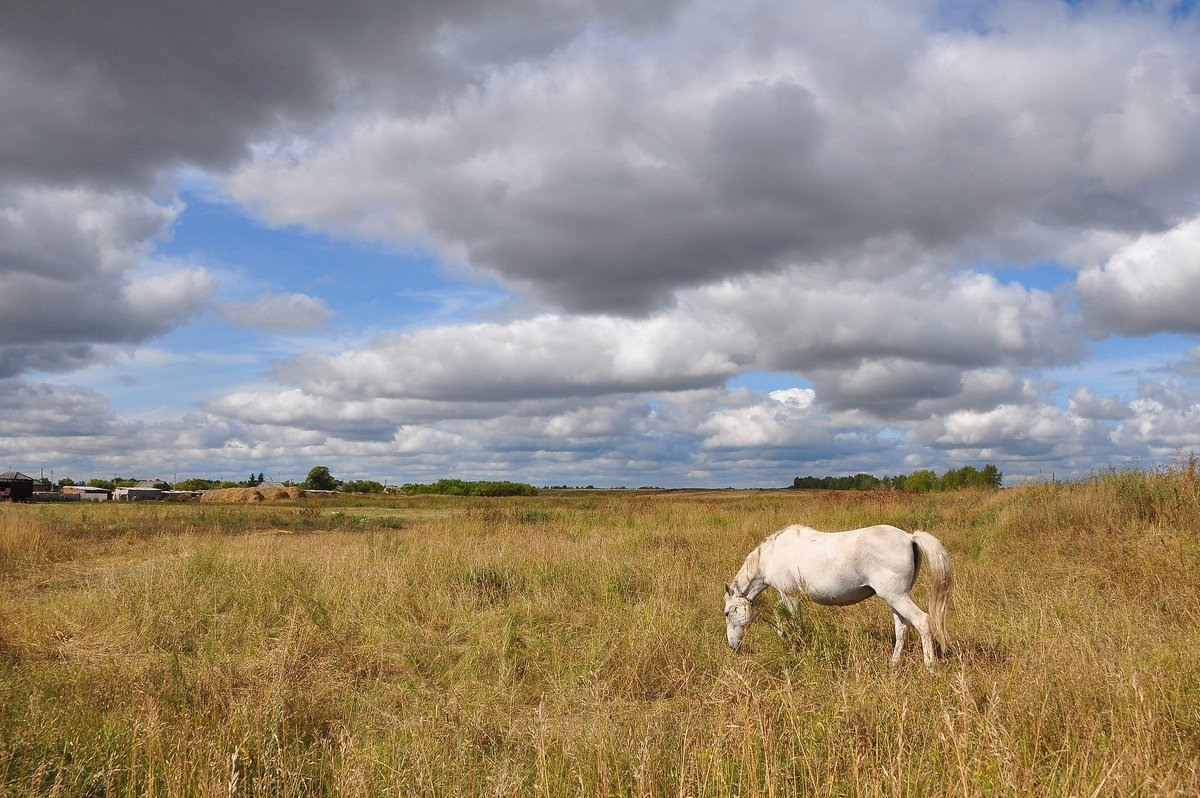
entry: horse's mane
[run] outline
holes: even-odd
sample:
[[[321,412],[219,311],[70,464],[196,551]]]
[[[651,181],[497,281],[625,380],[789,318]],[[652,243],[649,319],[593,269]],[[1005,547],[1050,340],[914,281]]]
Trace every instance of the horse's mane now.
[[[781,532],[776,532],[765,539],[748,554],[743,564],[734,578],[733,583],[734,587],[744,595],[756,577],[761,577],[761,567],[762,549],[776,538]]]

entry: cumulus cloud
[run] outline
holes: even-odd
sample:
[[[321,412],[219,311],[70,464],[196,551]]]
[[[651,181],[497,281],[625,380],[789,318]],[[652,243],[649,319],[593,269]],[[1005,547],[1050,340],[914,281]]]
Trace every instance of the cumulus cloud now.
[[[203,268],[146,264],[155,239],[166,234],[180,210],[177,205],[156,203],[137,195],[76,189],[18,188],[0,192],[0,275],[4,285],[0,295],[0,376],[13,376],[29,370],[68,370],[102,355],[105,344],[140,342],[162,334],[188,321],[207,306],[217,281]]]
[[[247,153],[251,143],[272,133],[315,130],[336,112],[368,105],[421,114],[445,93],[475,82],[489,67],[540,58],[597,23],[609,29],[634,31],[654,26],[670,14],[672,3],[582,3],[548,9],[535,0],[516,0],[500,6],[480,1],[383,3],[351,0],[332,8],[324,2],[219,2],[196,5],[128,0],[104,9],[56,0],[7,8],[0,44],[6,77],[0,88],[0,175],[17,180],[130,185],[152,185],[161,169],[187,164],[216,168],[231,166]]]
[[[827,438],[823,416],[812,407],[815,397],[814,390],[797,388],[770,392],[765,399],[738,407],[721,409],[712,413],[699,430],[704,435],[703,446],[715,448],[797,447]]]
[[[1139,396],[1130,403],[1130,415],[1112,434],[1113,443],[1133,449],[1146,448],[1156,460],[1162,460],[1200,448],[1200,395],[1171,380],[1163,382],[1145,382],[1139,387]]]
[[[817,13],[807,4],[748,4],[717,16],[705,2],[684,6],[649,47],[630,47],[628,38],[597,35],[576,39],[536,69],[496,70],[473,92],[421,115],[379,113],[351,123],[337,140],[264,148],[227,183],[233,193],[274,221],[336,229],[379,240],[423,244],[566,309],[641,314],[663,306],[682,288],[796,264],[857,263],[864,246],[899,241],[944,258],[1044,259],[1074,253],[1081,233],[1162,231],[1199,206],[1190,182],[1200,164],[1200,107],[1192,88],[1200,75],[1200,57],[1187,34],[1158,17],[1030,5],[999,9],[987,36],[966,28],[919,36],[923,9],[881,11],[875,4],[847,4],[835,15]],[[840,51],[832,68],[823,34],[854,19],[878,33],[870,58]],[[886,266],[893,273],[911,266],[899,259]]]
[[[717,384],[738,372],[739,361],[747,358],[734,341],[720,341],[721,330],[698,320],[660,317],[631,324],[613,317],[569,317],[545,315],[511,322],[439,327],[384,336],[366,347],[335,356],[315,354],[302,355],[277,364],[272,373],[276,380],[298,386],[308,393],[340,400],[352,396],[498,403],[524,399],[611,394],[649,390],[680,390]]]
[[[215,308],[218,314],[235,325],[246,328],[272,332],[300,332],[320,329],[327,325],[331,312],[323,300],[300,293],[284,293],[280,294],[262,294],[247,302],[232,302],[220,304]]]
[[[979,450],[1008,449],[1028,454],[1044,454],[1058,447],[1069,446],[1075,441],[1075,421],[1056,407],[1045,405],[1037,406],[1003,405],[986,411],[957,411],[940,420],[941,432],[932,442],[938,446],[958,448],[968,447]]]
[[[1196,307],[1196,298],[1200,296],[1200,216],[1164,232],[1143,235],[1116,252],[1106,263],[1086,268],[1078,275],[1077,290],[1088,328],[1096,336],[1113,334],[1142,335],[1165,331],[1200,333],[1200,315]]]
[[[9,379],[0,382],[0,439],[32,438],[80,438],[111,437],[129,432],[129,425],[118,422],[105,398],[93,391],[83,388],[54,386]]]
[[[842,283],[825,288],[809,283],[798,273],[686,292],[674,308],[644,319],[548,314],[505,322],[439,327],[385,335],[367,345],[337,355],[305,354],[276,363],[271,376],[287,387],[279,400],[227,401],[215,405],[240,418],[276,403],[285,417],[296,401],[361,407],[361,403],[386,399],[397,424],[410,412],[440,402],[446,415],[459,414],[464,406],[495,405],[494,413],[505,413],[504,403],[683,391],[718,387],[745,370],[787,370],[811,377],[825,406],[837,410],[862,410],[881,418],[902,417],[924,402],[986,402],[989,397],[1017,398],[1022,386],[1005,369],[1070,361],[1079,355],[1079,336],[1072,319],[1048,295],[978,276],[925,284],[923,296],[905,292],[901,281]]]
[[[1097,396],[1093,390],[1086,386],[1078,386],[1072,393],[1070,399],[1070,409],[1076,415],[1083,418],[1098,420],[1117,420],[1128,418],[1132,413],[1131,408],[1117,397],[1113,396],[1101,398]]]

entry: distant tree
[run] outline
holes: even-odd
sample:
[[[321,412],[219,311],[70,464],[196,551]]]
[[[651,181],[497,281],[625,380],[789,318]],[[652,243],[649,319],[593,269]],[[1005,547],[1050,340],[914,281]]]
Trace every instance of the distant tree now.
[[[938,486],[938,477],[936,473],[929,469],[920,469],[905,478],[903,490],[911,492],[927,492],[935,490]]]
[[[854,489],[859,490],[872,490],[879,487],[881,483],[879,479],[873,475],[865,473],[859,473],[852,477],[853,485]]]
[[[230,484],[216,480],[193,477],[176,483],[177,490],[196,491],[214,489],[228,486]]]
[[[949,468],[941,477],[937,484],[938,490],[955,490],[964,486],[964,474],[958,471]]]
[[[982,468],[981,476],[984,484],[990,487],[998,488],[1002,487],[1003,475],[994,464],[987,464]]]
[[[344,482],[341,485],[343,492],[362,493],[380,493],[384,492],[384,485],[378,481],[366,480],[353,480]]]
[[[256,485],[262,485],[265,481],[265,475],[263,472],[259,472],[256,479]]]
[[[340,483],[332,476],[328,467],[324,466],[316,466],[310,470],[302,486],[307,489],[320,490],[336,490]]]
[[[459,479],[442,479],[430,484],[406,483],[402,488],[403,492],[414,494],[431,494],[461,496],[526,496],[537,495],[537,489],[531,484],[506,481],[467,481]]]
[[[859,473],[852,476],[822,477],[807,476],[794,478],[792,488],[799,489],[847,490],[867,490],[884,489],[914,492],[949,491],[967,488],[997,488],[1001,486],[1003,476],[994,465],[988,464],[981,470],[971,465],[964,466],[958,469],[949,469],[940,476],[930,469],[923,469],[907,475],[901,474],[879,478],[867,473]]]
[[[64,477],[58,481],[59,487],[63,487],[72,486],[76,484],[74,480],[66,477]]]
[[[871,490],[881,487],[882,483],[880,479],[870,474],[859,473],[852,476],[828,477],[819,478],[811,476],[793,478],[793,488],[800,489],[849,490]]]

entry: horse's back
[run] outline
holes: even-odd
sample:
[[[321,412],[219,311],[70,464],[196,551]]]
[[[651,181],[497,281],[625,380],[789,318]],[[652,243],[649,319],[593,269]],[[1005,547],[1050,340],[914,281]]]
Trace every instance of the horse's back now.
[[[794,525],[779,531],[774,537],[771,558],[776,581],[795,590],[803,589],[820,603],[853,603],[877,592],[907,591],[915,579],[917,566],[913,551],[911,535],[891,525],[879,525],[837,532],[823,532],[803,525]]]
[[[850,530],[826,532],[802,525],[792,525],[781,530],[773,536],[777,542],[787,542],[789,536],[796,544],[826,551],[849,550],[882,550],[888,548],[904,548],[911,544],[911,536],[906,531],[894,526],[882,524]]]

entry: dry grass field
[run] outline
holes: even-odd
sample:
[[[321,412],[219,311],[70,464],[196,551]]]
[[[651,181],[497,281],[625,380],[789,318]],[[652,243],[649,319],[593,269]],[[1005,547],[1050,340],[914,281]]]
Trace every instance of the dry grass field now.
[[[1200,795],[1200,481],[1193,463],[1152,472],[1114,472],[1077,483],[951,494],[759,492],[567,492],[500,500],[425,497],[250,505],[0,505],[0,796],[236,796],[240,795],[553,796],[1088,796]],[[889,668],[891,614],[877,599],[843,610],[804,605],[795,646],[786,646],[765,622],[751,628],[748,654],[728,651],[721,612],[722,583],[765,534],[794,521],[832,530],[882,522],[931,530],[950,548],[958,580],[950,617],[952,655],[927,673],[912,641],[899,668]],[[771,615],[777,602],[769,591],[760,604]],[[925,576],[913,595],[924,604]]]

